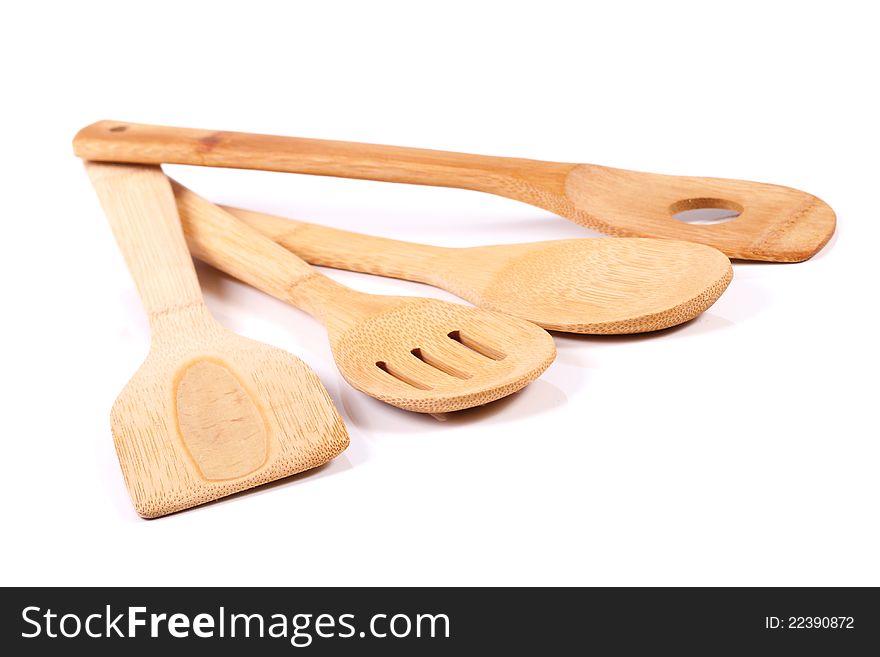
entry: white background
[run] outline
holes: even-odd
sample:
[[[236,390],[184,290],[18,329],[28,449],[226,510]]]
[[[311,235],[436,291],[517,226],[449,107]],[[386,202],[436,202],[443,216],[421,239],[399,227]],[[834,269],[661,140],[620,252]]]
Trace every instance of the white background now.
[[[855,3],[456,3],[271,3],[7,3],[2,10],[3,337],[0,579],[3,584],[232,585],[379,584],[880,585],[880,492],[877,402],[878,87],[876,21]],[[144,522],[132,510],[117,463],[107,420],[111,403],[148,351],[149,334],[136,292],[70,141],[78,128],[101,118],[393,144],[606,165],[656,172],[754,179],[810,190],[836,208],[840,228],[828,247],[804,265],[735,264],[735,279],[724,296],[697,321],[662,334],[620,338],[558,337],[558,360],[539,381],[510,399],[440,421],[388,407],[348,387],[336,370],[321,326],[304,314],[204,267],[198,268],[209,307],[227,328],[298,354],[318,372],[348,424],[352,447],[322,470],[163,519]],[[588,230],[532,207],[474,192],[280,174],[168,167],[179,180],[213,200],[387,236],[452,246],[592,236]],[[330,271],[340,281],[369,292],[454,297],[422,285]]]

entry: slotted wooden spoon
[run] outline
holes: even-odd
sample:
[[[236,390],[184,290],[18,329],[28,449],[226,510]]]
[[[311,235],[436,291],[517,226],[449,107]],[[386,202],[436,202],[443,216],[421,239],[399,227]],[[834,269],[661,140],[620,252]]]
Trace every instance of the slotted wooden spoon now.
[[[216,323],[204,305],[196,275],[182,232],[170,183],[158,167],[89,163],[85,164],[149,316],[152,338],[149,356],[112,405],[111,427],[121,468],[135,509],[141,516],[151,518],[171,513],[324,464],[346,448],[349,441],[345,427],[317,376],[302,361],[283,351],[233,334]]]
[[[442,413],[481,405],[518,391],[539,376],[555,358],[555,347],[551,336],[535,324],[502,314],[428,298],[371,295],[353,290],[328,279],[292,253],[227,212],[176,183],[172,183],[187,241],[194,256],[249,284],[298,307],[320,320],[328,331],[332,352],[343,377],[355,388],[378,399],[407,410],[429,413]]]
[[[836,225],[833,209],[813,195],[788,187],[738,180],[652,174],[586,164],[558,163],[377,145],[147,125],[102,120],[81,130],[73,142],[76,153],[84,158],[122,162],[171,163],[279,171],[473,189],[533,204],[593,229],[615,236],[654,237],[691,241],[714,246],[732,258],[788,262],[802,261],[812,256],[830,239]],[[688,224],[672,218],[682,210],[716,208],[739,213],[731,222],[710,225]]]
[[[312,264],[417,281],[445,289],[481,307],[527,319],[547,329],[578,333],[603,334],[637,333],[667,328],[694,318],[713,304],[729,284],[733,271],[727,256],[712,247],[688,242],[639,238],[593,238],[465,248],[443,248],[359,234],[236,208],[225,209]]]

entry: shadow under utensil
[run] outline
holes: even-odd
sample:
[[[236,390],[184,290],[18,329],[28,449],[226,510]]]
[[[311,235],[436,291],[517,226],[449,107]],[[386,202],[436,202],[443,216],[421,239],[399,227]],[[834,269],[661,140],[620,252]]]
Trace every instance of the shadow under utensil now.
[[[527,208],[534,211],[519,215],[515,213],[494,214],[475,214],[466,218],[458,217],[450,224],[448,216],[436,215],[433,221],[421,215],[417,232],[412,227],[412,222],[401,220],[399,224],[385,226],[387,235],[408,241],[443,247],[463,248],[502,244],[524,243],[609,236],[591,230],[557,215],[534,208]]]
[[[806,260],[801,262],[785,262],[733,259],[731,261],[735,267],[738,265],[751,265],[764,267],[769,266],[795,266],[821,260],[827,257],[834,247],[838,239],[839,231],[839,227],[837,227],[829,240],[817,253]]]
[[[694,335],[713,331],[733,326],[735,322],[707,311],[685,323],[659,330],[641,333],[625,334],[582,334],[557,331],[552,330],[548,331],[557,342],[557,347],[565,347],[585,343],[635,343],[668,338],[680,334]]]
[[[229,291],[233,288],[236,283],[234,279],[216,269],[209,265],[198,260],[194,260],[194,264],[202,291],[205,296],[211,296],[219,298],[225,298],[229,296]]]
[[[729,324],[738,324],[749,320],[763,312],[770,304],[772,300],[762,282],[753,279],[744,274],[742,267],[734,266],[734,278],[729,287],[713,305],[704,313],[683,326],[693,323],[699,324],[702,317],[710,316],[722,319]],[[761,263],[765,264],[780,264],[778,263]]]
[[[214,317],[225,327],[246,337],[250,337],[247,324],[243,319],[246,315],[259,316],[259,321],[273,325],[288,338],[293,338],[294,345],[286,338],[282,343],[275,339],[271,343],[298,356],[302,356],[303,348],[310,353],[323,354],[328,348],[326,330],[318,321],[294,306],[239,281],[208,265],[197,262],[196,268],[207,306]],[[236,307],[248,309],[245,315],[235,312]],[[267,340],[259,338],[253,338],[263,342]]]
[[[513,218],[509,220],[492,222],[494,226],[513,228],[520,228],[527,231],[540,233],[544,236],[537,237],[536,241],[574,238],[609,237],[607,234],[596,231],[568,219],[549,212],[524,218]]]
[[[543,379],[538,379],[516,393],[481,406],[447,413],[435,414],[418,413],[397,408],[348,387],[342,394],[342,404],[348,420],[361,431],[409,433],[444,430],[452,426],[490,420],[500,423],[520,421],[524,418],[551,411],[565,403],[568,397],[561,389]]]
[[[157,522],[200,509],[212,507],[232,502],[242,497],[260,495],[275,489],[299,484],[306,480],[312,480],[340,473],[353,468],[344,452],[326,464],[286,477],[216,499],[198,506],[185,509],[149,520],[153,522]]]
[[[597,334],[578,334],[549,330],[557,342],[558,351],[563,352],[568,348],[584,343],[595,344],[635,343],[705,334],[728,329],[757,315],[768,305],[769,298],[762,286],[747,278],[737,278],[736,273],[731,284],[712,306],[696,317],[686,322],[660,330],[641,333],[605,335]]]
[[[255,289],[220,271],[200,261],[195,261],[196,271],[206,304],[214,317],[222,324],[231,330],[235,331],[236,317],[228,312],[227,303],[235,303],[236,297],[256,293],[265,299],[268,311],[265,315],[274,316],[291,308],[287,304]],[[248,303],[249,308],[254,304]]]

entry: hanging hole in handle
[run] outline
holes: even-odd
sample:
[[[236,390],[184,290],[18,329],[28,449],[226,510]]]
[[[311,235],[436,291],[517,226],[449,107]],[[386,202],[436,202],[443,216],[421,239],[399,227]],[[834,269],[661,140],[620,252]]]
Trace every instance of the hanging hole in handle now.
[[[740,216],[744,209],[740,204],[730,200],[715,198],[692,198],[675,202],[668,208],[672,218],[685,223],[695,225],[714,225],[729,222]]]
[[[122,132],[127,130],[128,126],[122,125],[118,125],[110,128],[109,129],[110,132]]]

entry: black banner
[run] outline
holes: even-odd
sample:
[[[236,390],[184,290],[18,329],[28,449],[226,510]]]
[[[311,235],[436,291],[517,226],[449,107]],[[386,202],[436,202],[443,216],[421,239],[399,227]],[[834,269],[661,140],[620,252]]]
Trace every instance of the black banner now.
[[[90,655],[117,654],[129,647],[161,648],[163,655],[192,654],[193,648],[255,650],[260,654],[345,654],[366,649],[393,655],[438,655],[472,649],[560,654],[597,648],[622,654],[642,654],[646,645],[675,654],[712,654],[720,650],[764,650],[778,654],[863,654],[880,649],[880,600],[876,589],[805,588],[785,589],[682,589],[572,589],[522,588],[493,589],[356,588],[225,588],[209,589],[129,588],[8,588],[2,590],[2,645],[6,654],[49,654],[82,647]]]

